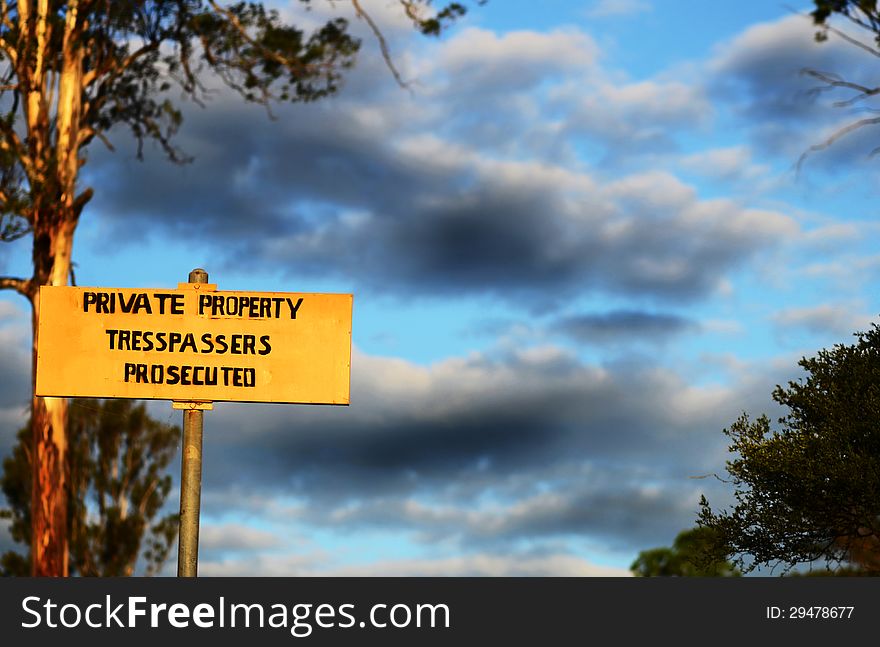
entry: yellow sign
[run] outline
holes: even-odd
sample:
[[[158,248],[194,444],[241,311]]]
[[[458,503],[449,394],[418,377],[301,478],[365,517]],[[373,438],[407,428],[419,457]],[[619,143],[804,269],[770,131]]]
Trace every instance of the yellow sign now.
[[[69,287],[41,287],[40,294],[35,394],[40,396],[163,399],[182,401],[225,401],[332,404],[349,404],[352,304],[351,294],[324,294],[218,291],[213,284],[181,283],[176,290]]]

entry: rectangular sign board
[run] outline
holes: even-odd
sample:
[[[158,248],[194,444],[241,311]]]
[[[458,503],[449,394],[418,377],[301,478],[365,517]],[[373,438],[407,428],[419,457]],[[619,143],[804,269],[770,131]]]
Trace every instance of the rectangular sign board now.
[[[327,404],[349,405],[352,307],[353,297],[349,294],[329,294],[217,291],[214,284],[181,283],[177,290],[42,286],[40,293],[35,394],[40,396],[81,397]]]

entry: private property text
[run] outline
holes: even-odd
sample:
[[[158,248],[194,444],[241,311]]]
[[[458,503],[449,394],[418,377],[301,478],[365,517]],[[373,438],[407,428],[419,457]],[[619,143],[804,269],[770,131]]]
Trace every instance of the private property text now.
[[[270,335],[197,333],[169,330],[111,329],[104,330],[109,351],[186,353],[222,355],[269,355],[272,350]],[[122,367],[123,382],[193,386],[256,387],[256,369],[247,367],[125,362]],[[304,298],[250,296],[244,295],[203,293],[198,296],[198,315],[207,318],[296,319]],[[82,300],[83,312],[99,314],[166,315],[185,315],[185,295],[178,293],[85,291]]]

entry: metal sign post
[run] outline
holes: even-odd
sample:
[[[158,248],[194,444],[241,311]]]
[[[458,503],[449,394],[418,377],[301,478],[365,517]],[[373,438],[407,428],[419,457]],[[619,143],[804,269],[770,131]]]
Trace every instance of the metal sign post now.
[[[178,559],[178,577],[197,577],[200,504],[202,465],[203,412],[195,403],[191,403],[195,406],[185,408],[183,412],[183,439],[182,443],[180,501]],[[204,284],[208,283],[208,275],[205,270],[196,268],[188,275],[189,283]],[[174,403],[175,408],[179,408],[178,403]],[[185,406],[190,403],[180,403]]]

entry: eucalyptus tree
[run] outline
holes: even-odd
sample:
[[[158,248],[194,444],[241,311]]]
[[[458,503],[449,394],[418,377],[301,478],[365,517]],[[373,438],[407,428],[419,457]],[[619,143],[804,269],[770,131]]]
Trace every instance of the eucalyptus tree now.
[[[71,401],[67,426],[68,448],[65,454],[69,573],[87,576],[131,576],[141,562],[143,574],[155,574],[161,569],[175,540],[178,523],[177,514],[162,512],[173,481],[166,469],[176,453],[180,430],[175,426],[150,418],[143,404],[124,399],[110,400],[77,399]],[[0,512],[10,519],[10,532],[13,539],[29,548],[31,544],[31,477],[30,428],[20,430],[17,444],[3,462],[0,485],[6,497],[9,508]],[[27,548],[24,552],[8,551],[0,556],[0,574],[25,576],[32,570]]]
[[[23,277],[0,276],[0,289],[16,290],[31,303],[33,330],[40,316],[38,294],[41,286],[64,286],[70,281],[74,238],[79,220],[95,189],[80,182],[80,171],[87,158],[90,145],[99,140],[112,149],[111,134],[127,129],[138,144],[139,155],[145,142],[155,141],[173,163],[187,159],[172,141],[181,124],[181,111],[168,92],[176,87],[186,97],[200,103],[208,102],[207,79],[219,79],[248,102],[311,102],[334,94],[354,60],[361,42],[352,35],[349,22],[333,14],[313,29],[286,22],[279,11],[259,2],[223,3],[213,0],[0,0],[0,240],[10,241],[29,236],[32,242],[32,275]],[[63,399],[33,397],[32,570],[35,575],[63,575],[68,572],[66,527],[65,472],[67,402]],[[436,35],[467,10],[457,1],[434,6],[431,0],[398,0],[399,8],[420,33]],[[394,75],[401,83],[381,31],[361,0],[350,0],[355,15],[369,24]],[[315,9],[313,0],[292,0],[291,4],[306,10]]]

